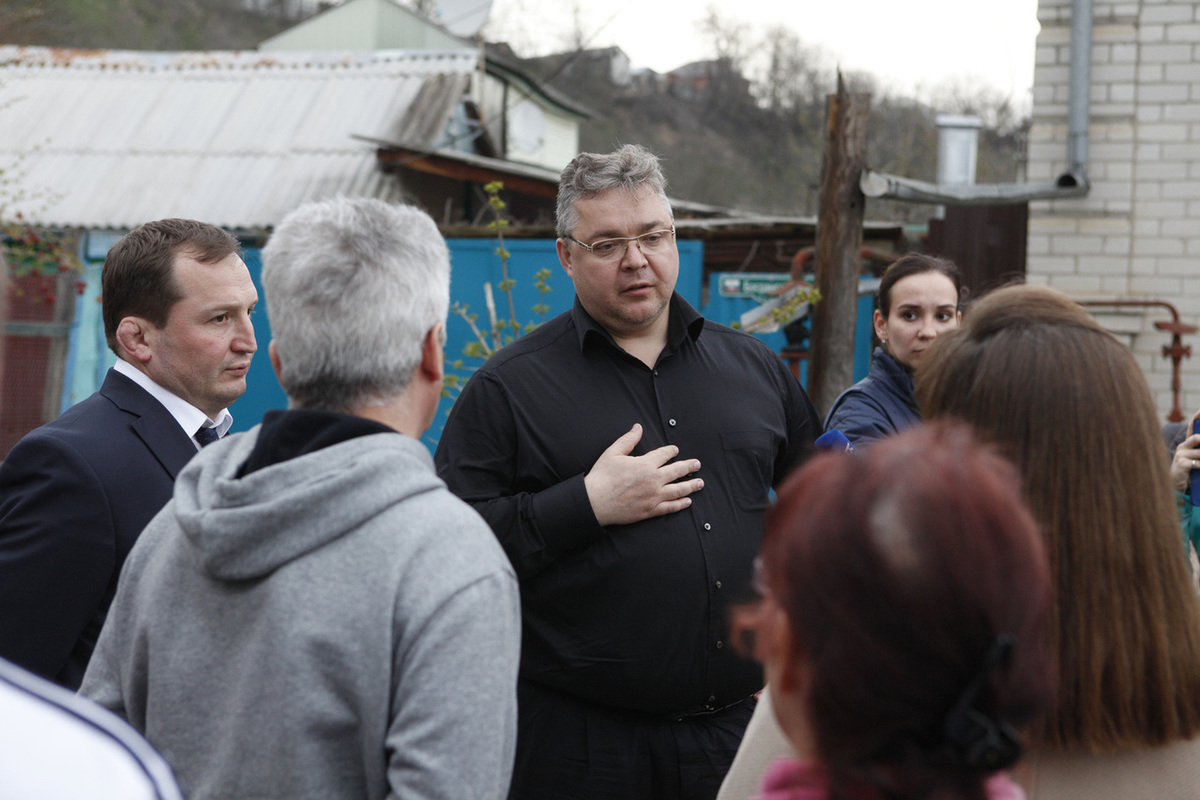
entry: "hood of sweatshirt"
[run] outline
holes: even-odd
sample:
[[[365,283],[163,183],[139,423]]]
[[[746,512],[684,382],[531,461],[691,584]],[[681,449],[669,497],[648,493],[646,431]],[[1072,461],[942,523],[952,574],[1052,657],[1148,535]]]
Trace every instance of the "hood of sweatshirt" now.
[[[427,450],[416,440],[398,433],[379,433],[358,437],[265,467],[239,478],[238,471],[254,449],[261,426],[245,433],[231,435],[199,452],[177,477],[174,495],[174,513],[187,541],[205,572],[215,579],[230,581],[257,579],[355,529],[385,509],[412,496],[443,487]],[[390,476],[388,481],[363,480],[378,473]]]

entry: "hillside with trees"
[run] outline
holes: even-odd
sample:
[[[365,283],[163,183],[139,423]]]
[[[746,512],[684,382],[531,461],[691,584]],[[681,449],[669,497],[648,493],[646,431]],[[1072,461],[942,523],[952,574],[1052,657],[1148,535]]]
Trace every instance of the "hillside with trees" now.
[[[306,6],[296,0],[143,0],[0,0],[0,43],[7,44],[81,48],[155,50],[253,49],[263,40],[294,24],[304,16]]]
[[[809,216],[816,215],[824,142],[826,97],[835,90],[836,72],[825,66],[819,50],[806,46],[789,28],[777,24],[756,37],[747,25],[709,11],[703,27],[712,58],[665,75],[636,70],[625,84],[612,79],[610,50],[580,50],[524,60],[528,72],[588,106],[596,115],[581,127],[581,148],[606,151],[621,143],[640,141],[666,160],[673,195],[689,200],[769,214]],[[935,183],[937,167],[937,113],[976,115],[985,123],[979,134],[978,183],[1019,181],[1029,120],[1017,116],[1009,100],[987,87],[960,84],[943,87],[936,95],[936,105],[883,91],[870,74],[843,75],[853,91],[872,95],[868,160],[873,169]],[[924,221],[931,213],[931,206],[872,201],[868,211],[870,217]]]
[[[667,75],[635,70],[628,81],[613,79],[610,50],[587,50],[583,34],[568,38],[576,47],[557,55],[523,59],[502,44],[491,48],[519,62],[529,73],[590,108],[595,115],[581,126],[581,147],[604,152],[626,142],[641,142],[665,158],[673,195],[696,202],[775,215],[815,216],[822,160],[826,97],[834,88],[836,77],[818,49],[807,45],[788,27],[776,24],[756,33],[748,23],[722,17],[711,8],[700,27],[712,57],[706,61],[683,66]],[[259,42],[300,21],[319,7],[311,0],[0,0],[0,43],[70,47],[157,50],[253,49]],[[1001,182],[1019,180],[1028,121],[1019,117],[1007,100],[987,88],[964,86],[945,87],[934,105],[883,91],[871,75],[844,75],[853,90],[872,94],[869,146],[871,168],[928,181],[937,178],[937,112],[978,115],[986,124],[980,135],[978,182]],[[869,217],[925,221],[931,207],[871,201]],[[410,0],[417,12],[431,13],[431,0]]]

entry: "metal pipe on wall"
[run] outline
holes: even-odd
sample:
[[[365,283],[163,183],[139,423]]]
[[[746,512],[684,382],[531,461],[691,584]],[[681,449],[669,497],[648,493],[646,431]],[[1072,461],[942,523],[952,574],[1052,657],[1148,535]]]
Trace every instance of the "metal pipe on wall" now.
[[[1071,45],[1068,109],[1068,173],[1086,178],[1088,169],[1090,78],[1093,13],[1093,0],[1072,0]]]

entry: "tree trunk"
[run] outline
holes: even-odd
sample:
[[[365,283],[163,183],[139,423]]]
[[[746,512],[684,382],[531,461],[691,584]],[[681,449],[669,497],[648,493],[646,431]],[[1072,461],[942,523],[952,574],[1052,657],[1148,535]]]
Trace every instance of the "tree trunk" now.
[[[809,366],[809,393],[819,413],[824,417],[840,392],[852,384],[854,363],[854,345],[865,198],[859,186],[859,177],[866,165],[867,122],[870,105],[870,95],[848,93],[839,72],[837,93],[828,97],[825,149],[820,199],[816,260],[816,280],[821,299],[814,307]]]

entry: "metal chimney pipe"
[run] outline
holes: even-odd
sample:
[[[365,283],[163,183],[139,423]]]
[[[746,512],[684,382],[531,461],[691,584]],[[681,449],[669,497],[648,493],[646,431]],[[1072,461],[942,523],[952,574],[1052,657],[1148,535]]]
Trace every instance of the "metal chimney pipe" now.
[[[937,173],[938,183],[944,185],[971,185],[975,183],[977,168],[978,146],[978,132],[983,124],[978,117],[947,114],[937,114],[936,119],[939,143]]]

